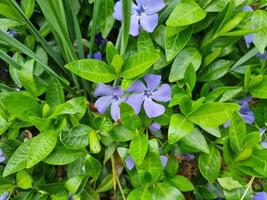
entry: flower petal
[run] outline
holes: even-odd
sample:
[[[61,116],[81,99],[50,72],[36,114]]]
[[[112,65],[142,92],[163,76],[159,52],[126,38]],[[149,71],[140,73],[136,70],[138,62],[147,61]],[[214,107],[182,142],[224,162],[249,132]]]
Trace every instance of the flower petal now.
[[[144,100],[144,96],[143,93],[135,93],[137,94],[132,94],[128,97],[126,101],[134,110],[137,115],[140,112],[141,108],[141,106]]]
[[[120,118],[120,113],[119,102],[118,101],[114,101],[111,105],[111,116],[114,121],[118,121]]]
[[[244,5],[243,11],[249,12],[253,11],[252,7],[247,5],[245,7]]]
[[[93,58],[97,60],[102,60],[102,55],[100,51],[97,52],[93,54]]]
[[[149,130],[154,131],[159,131],[161,127],[161,125],[155,122],[153,123],[149,126]]]
[[[256,57],[260,58],[261,60],[265,60],[267,57],[267,53],[265,50],[263,54],[259,53],[256,54]]]
[[[112,96],[113,94],[113,90],[111,86],[100,83],[101,84],[97,84],[94,94],[95,97],[102,96]]]
[[[267,193],[265,192],[258,192],[254,195],[253,200],[267,200]]]
[[[136,81],[128,88],[127,92],[140,92],[138,93],[144,92],[145,89],[146,91],[146,87],[142,81],[136,80],[138,81]]]
[[[154,14],[158,12],[164,8],[165,6],[164,1],[162,0],[143,0],[142,2],[142,6],[144,9],[146,14],[150,14],[148,15]]]
[[[267,149],[267,142],[261,142],[261,146],[266,149]]]
[[[105,112],[106,110],[111,103],[112,97],[113,96],[105,96],[101,97],[96,101],[94,105],[97,109],[100,114],[106,113]]]
[[[160,157],[161,163],[163,168],[165,168],[167,164],[168,160],[168,157],[163,155],[161,156]]]
[[[144,15],[140,17],[140,22],[142,27],[145,31],[150,32],[150,33],[154,31],[154,30],[158,24],[158,15],[156,14],[152,14],[154,15]]]
[[[249,35],[245,35],[244,37],[247,48],[249,48],[251,43],[253,43],[253,41],[255,38],[255,34],[247,34]]]
[[[153,99],[157,101],[166,102],[170,101],[171,99],[171,88],[168,84],[165,84],[161,85],[161,87],[153,93],[152,98]]]
[[[119,86],[115,86],[117,87],[113,87],[113,95],[115,95],[121,97],[122,97],[124,92],[123,91]]]
[[[145,75],[144,77],[145,83],[146,81],[147,88],[153,91],[159,86],[161,79],[161,75],[148,74],[150,75]]]
[[[146,115],[150,118],[157,117],[161,115],[165,112],[165,107],[159,104],[154,102],[153,100],[149,99],[145,99],[144,104],[144,108]]]
[[[139,21],[139,16],[135,15],[132,15],[131,18],[130,33],[132,36],[137,36],[139,33],[140,28]]]
[[[242,112],[241,114],[243,118],[247,124],[253,124],[255,120],[254,113],[251,111],[244,114]]]
[[[119,1],[115,4],[113,16],[116,20],[122,21],[122,0]]]
[[[128,156],[126,160],[125,161],[126,167],[130,170],[132,170],[133,169],[135,165],[134,161],[131,156]]]

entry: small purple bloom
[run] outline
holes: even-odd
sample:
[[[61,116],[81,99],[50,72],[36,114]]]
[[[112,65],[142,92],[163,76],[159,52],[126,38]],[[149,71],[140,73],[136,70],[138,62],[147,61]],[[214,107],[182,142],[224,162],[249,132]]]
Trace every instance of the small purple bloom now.
[[[253,200],[267,200],[267,193],[265,192],[258,192],[253,196]]]
[[[0,163],[4,162],[6,158],[4,154],[4,153],[0,147]]]
[[[19,34],[15,31],[10,31],[12,30],[8,31],[8,33],[11,37],[15,37]]]
[[[2,195],[0,196],[0,200],[7,200],[9,195],[9,193],[7,192],[6,192],[2,193]]]
[[[97,52],[93,54],[93,58],[97,60],[102,60],[102,55],[100,51]]]
[[[167,164],[168,160],[168,157],[163,155],[161,156],[160,157],[161,163],[163,168],[165,168]]]
[[[161,127],[161,125],[155,122],[153,123],[149,126],[149,130],[152,131],[159,131]]]
[[[136,115],[140,112],[143,101],[144,103],[144,108],[146,115],[150,118],[157,117],[161,115],[165,112],[165,107],[160,104],[154,102],[154,100],[157,101],[162,102],[166,102],[170,101],[171,97],[171,89],[169,85],[167,84],[163,84],[159,87],[161,79],[161,75],[155,75],[152,74],[144,76],[144,78],[146,85],[141,81],[140,80],[136,81],[132,84],[128,90],[128,92],[134,92],[127,99],[127,103],[131,105],[135,111]]]
[[[98,84],[96,87],[94,94],[95,97],[101,97],[95,102],[95,106],[100,114],[102,114],[106,112],[107,108],[111,105],[111,113],[112,119],[116,121],[120,119],[120,112],[119,105],[123,100],[124,102],[123,93],[123,92],[119,86],[113,87],[108,85],[102,84]]]
[[[186,153],[188,154],[183,154],[184,158],[186,158],[187,160],[191,160],[190,161],[195,159],[195,155],[191,154]]]
[[[108,41],[108,40],[103,38],[101,34],[97,34],[95,37],[95,41],[96,45],[105,46]]]
[[[247,124],[253,124],[255,120],[255,117],[253,112],[252,111],[249,107],[249,103],[252,99],[252,97],[247,97],[247,98],[240,100],[240,103],[241,107],[239,111],[239,112]]]
[[[135,165],[134,161],[131,156],[128,156],[125,161],[126,165],[126,167],[129,169],[127,170],[132,170],[133,169]]]
[[[132,4],[131,18],[130,33],[133,36],[137,36],[139,33],[141,26],[145,31],[149,32],[153,32],[156,27],[158,24],[158,15],[157,13],[165,7],[163,0],[136,0],[137,4],[133,3]],[[122,22],[122,0],[119,0],[115,5],[113,17],[118,20]]]

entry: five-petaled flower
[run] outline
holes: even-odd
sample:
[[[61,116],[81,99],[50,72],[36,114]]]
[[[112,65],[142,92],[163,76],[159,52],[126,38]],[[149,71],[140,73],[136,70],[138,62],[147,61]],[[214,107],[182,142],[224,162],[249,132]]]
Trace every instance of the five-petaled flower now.
[[[7,200],[9,195],[9,193],[7,192],[3,192],[1,196],[0,195],[0,200]]]
[[[158,15],[157,13],[165,7],[163,0],[136,0],[137,4],[133,3],[132,4],[131,15],[130,34],[133,36],[137,36],[139,33],[141,26],[145,31],[149,32],[153,32],[156,27],[158,24]],[[115,5],[113,17],[118,20],[122,22],[122,0],[119,0]]]
[[[130,87],[127,91],[131,93],[133,93],[127,98],[126,102],[130,105],[132,106],[135,111],[136,115],[140,112],[143,101],[144,103],[144,108],[146,115],[150,118],[157,117],[161,115],[165,112],[165,107],[162,105],[154,102],[154,100],[157,101],[162,102],[166,102],[170,101],[171,97],[171,89],[169,85],[167,84],[163,84],[159,87],[161,79],[161,75],[156,75],[150,74],[145,76],[144,77],[144,78],[146,85],[141,81],[139,80],[135,81]]]
[[[100,114],[102,114],[106,112],[107,108],[111,105],[111,113],[112,119],[116,121],[120,119],[120,113],[119,104],[124,100],[123,95],[124,92],[123,92],[119,86],[113,87],[108,85],[102,84],[98,84],[96,87],[94,94],[95,97],[100,97],[94,104]]]

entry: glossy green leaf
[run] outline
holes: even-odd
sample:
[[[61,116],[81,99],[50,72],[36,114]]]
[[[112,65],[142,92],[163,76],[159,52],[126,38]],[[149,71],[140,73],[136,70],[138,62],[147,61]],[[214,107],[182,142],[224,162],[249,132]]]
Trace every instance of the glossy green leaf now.
[[[16,175],[16,178],[17,186],[23,189],[27,189],[32,188],[32,182],[31,177],[25,170],[21,170],[23,171],[19,171]]]
[[[123,101],[120,105],[120,110],[121,122],[123,126],[130,130],[135,131],[137,129],[141,128],[141,122],[139,118],[135,113],[132,107],[126,103],[123,103]]]
[[[179,140],[183,138],[185,136],[191,133],[192,133],[194,126],[190,121],[183,116],[179,114],[174,114],[171,116],[170,127],[169,125],[168,136],[168,141],[170,144],[174,144],[175,143]]]
[[[175,59],[172,65],[169,77],[169,81],[172,82],[178,81],[179,80],[184,79],[184,75],[186,70],[190,64],[191,63],[195,70],[196,71],[197,71],[201,64],[202,57],[198,50],[196,48],[192,47],[188,47],[180,52]]]
[[[101,61],[90,59],[83,59],[75,61],[74,61],[67,64],[65,67],[75,74],[87,80],[94,82],[101,83],[105,83],[113,81],[116,77],[116,75],[115,71],[113,67]]]
[[[60,139],[63,145],[71,149],[80,149],[86,147],[88,144],[88,139],[89,133],[93,129],[86,125],[80,124],[76,126],[67,131],[63,131],[60,135]]]
[[[203,153],[200,154],[198,161],[199,168],[201,173],[205,179],[206,179],[210,182],[214,182],[218,176],[221,168],[221,156],[219,151],[216,147],[212,146],[210,146],[210,152],[209,154]]]
[[[262,99],[267,99],[267,75],[264,75],[263,78],[262,82],[259,84],[249,89],[249,91],[252,95],[254,97]]]
[[[135,188],[135,189],[131,191],[127,198],[127,200],[137,200],[135,199],[144,200],[152,200],[152,195],[148,189],[146,188]]]
[[[187,118],[196,124],[205,128],[216,127],[223,124],[228,120],[231,118],[232,114],[234,111],[238,111],[240,106],[236,104],[230,103],[219,103],[213,102],[215,103],[207,103],[203,104],[195,111],[191,113],[187,116]]]
[[[136,136],[131,140],[129,152],[131,156],[137,165],[140,165],[143,161],[146,155],[146,153],[148,149],[148,136],[145,134],[140,134]]]
[[[190,180],[184,176],[178,175],[168,180],[169,183],[174,186],[179,190],[183,192],[186,192],[194,190],[194,187]]]
[[[185,200],[185,199],[182,193],[177,189],[173,186],[165,183],[157,183],[154,188],[153,188],[151,192],[154,200],[163,199],[170,199],[181,200]]]
[[[134,78],[143,73],[148,69],[154,64],[155,64],[158,59],[160,58],[157,52],[140,52],[135,54],[126,60],[122,68],[121,75],[121,76],[125,78],[130,79]]]
[[[90,155],[87,155],[85,161],[85,167],[88,173],[88,175],[94,178],[94,180],[97,180],[100,175],[102,172],[102,164],[97,159]]]
[[[176,6],[173,11],[170,15],[166,23],[169,26],[183,26],[192,24],[197,22],[205,18],[206,14],[194,0],[181,0]]]

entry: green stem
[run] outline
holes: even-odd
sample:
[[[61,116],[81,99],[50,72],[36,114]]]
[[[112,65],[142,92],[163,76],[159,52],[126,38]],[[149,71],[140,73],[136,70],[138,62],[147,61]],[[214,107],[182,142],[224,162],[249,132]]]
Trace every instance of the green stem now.
[[[244,200],[244,198],[245,198],[248,191],[250,189],[255,178],[256,177],[252,177],[247,185],[247,187],[240,200]]]

